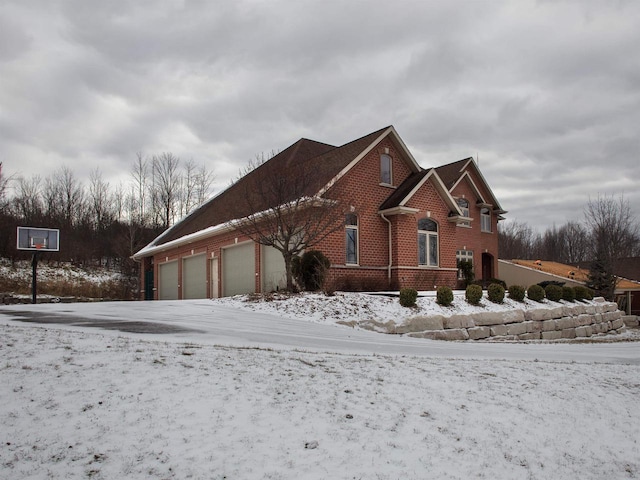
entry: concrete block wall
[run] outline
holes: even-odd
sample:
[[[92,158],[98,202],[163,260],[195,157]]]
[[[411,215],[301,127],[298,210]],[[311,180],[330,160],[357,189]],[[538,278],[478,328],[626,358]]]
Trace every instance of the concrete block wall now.
[[[593,303],[564,305],[553,308],[544,308],[525,310],[519,309],[501,312],[482,312],[470,314],[458,314],[448,317],[440,315],[418,316],[411,318],[402,325],[396,325],[390,322],[384,324],[370,321],[359,322],[362,328],[397,334],[404,334],[414,337],[438,340],[479,340],[492,338],[498,340],[549,340],[583,338],[614,333],[622,333],[625,329],[625,325],[630,327],[639,325],[637,317],[626,317],[618,308],[615,302],[595,301]]]

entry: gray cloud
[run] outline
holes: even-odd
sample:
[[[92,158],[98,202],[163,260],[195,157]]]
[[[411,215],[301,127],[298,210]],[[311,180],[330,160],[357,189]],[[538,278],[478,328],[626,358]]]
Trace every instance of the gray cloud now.
[[[7,1],[0,10],[0,158],[8,172],[45,175],[64,163],[85,180],[97,165],[112,183],[127,182],[136,151],[150,155],[168,150],[183,158],[205,163],[218,174],[217,187],[223,187],[257,153],[283,149],[302,136],[337,145],[393,123],[422,166],[434,166],[478,154],[483,172],[511,217],[540,229],[580,217],[588,198],[601,193],[624,193],[640,215],[639,166],[636,157],[640,143],[640,57],[635,53],[640,41],[637,25],[640,9],[636,2],[463,2],[289,2],[125,1],[95,2],[54,0],[35,2]]]

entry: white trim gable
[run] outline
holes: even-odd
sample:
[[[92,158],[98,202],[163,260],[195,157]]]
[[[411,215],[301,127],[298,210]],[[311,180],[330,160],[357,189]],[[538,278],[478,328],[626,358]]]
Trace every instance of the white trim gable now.
[[[428,180],[433,177],[434,185],[440,196],[450,208],[453,212],[462,217],[462,213],[459,208],[456,201],[447,189],[434,168],[431,168],[428,172],[408,194],[399,202],[399,206],[404,207],[409,200],[413,197],[426,182]]]
[[[391,135],[393,141],[398,144],[402,152],[409,160],[409,168],[415,173],[419,172],[421,168],[405,144],[397,133],[394,127],[392,125],[386,129],[367,147],[323,187],[320,190],[317,195],[321,196],[335,184],[339,180],[345,175],[361,160],[367,155],[387,136]]]
[[[452,192],[463,178],[467,177],[474,191],[481,200],[481,203],[493,206],[495,212],[499,214],[507,213],[499,204],[497,199],[479,168],[472,157],[470,158],[460,170],[460,172],[464,172],[451,188]],[[481,194],[477,186],[469,174],[468,169],[470,164],[472,164],[475,171],[482,181],[490,196],[492,201],[487,201]]]

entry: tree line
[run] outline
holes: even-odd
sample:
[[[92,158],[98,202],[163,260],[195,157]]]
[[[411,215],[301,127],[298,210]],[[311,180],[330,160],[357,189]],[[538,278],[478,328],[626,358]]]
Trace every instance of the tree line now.
[[[56,228],[60,230],[60,252],[47,253],[47,259],[55,261],[68,261],[85,266],[104,266],[116,268],[128,275],[136,275],[136,267],[130,256],[179,219],[187,215],[210,197],[214,177],[213,172],[204,165],[198,165],[192,160],[183,161],[171,153],[148,156],[138,153],[132,164],[129,181],[114,186],[105,180],[99,167],[92,170],[86,183],[77,177],[71,168],[63,165],[49,176],[34,174],[28,177],[4,171],[0,161],[0,256],[14,260],[28,258],[29,252],[16,251],[16,226]]]
[[[499,225],[499,254],[502,259],[538,259],[558,262],[570,265],[587,265],[592,274],[592,288],[610,299],[615,288],[614,274],[619,264],[627,258],[640,256],[640,225],[632,210],[629,201],[622,196],[599,195],[595,198],[590,198],[584,208],[582,221],[572,220],[559,227],[554,225],[542,233],[538,233],[525,223],[514,221],[506,222]]]

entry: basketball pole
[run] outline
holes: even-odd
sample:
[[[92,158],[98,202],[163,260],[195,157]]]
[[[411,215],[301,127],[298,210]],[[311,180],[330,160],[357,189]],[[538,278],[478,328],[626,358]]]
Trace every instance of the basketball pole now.
[[[37,258],[38,252],[37,250],[33,252],[32,263],[32,303],[35,304],[37,303]]]

